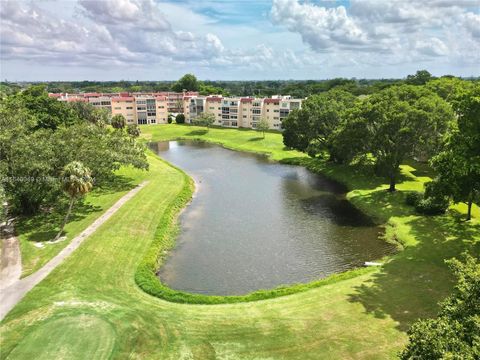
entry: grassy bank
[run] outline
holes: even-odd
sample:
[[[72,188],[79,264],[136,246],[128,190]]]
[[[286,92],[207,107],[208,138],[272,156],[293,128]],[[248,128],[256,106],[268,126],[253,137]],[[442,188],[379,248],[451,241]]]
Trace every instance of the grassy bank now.
[[[44,265],[70,243],[73,238],[78,235],[120,198],[137,184],[139,180],[130,176],[131,169],[124,168],[117,172],[119,177],[113,182],[101,188],[96,188],[84,198],[83,203],[77,203],[74,208],[69,220],[64,229],[65,240],[54,243],[50,242],[55,237],[64,218],[66,212],[67,202],[65,201],[65,206],[48,213],[42,213],[33,217],[21,217],[16,220],[16,230],[20,244],[22,263],[22,277],[30,275]]]
[[[352,189],[348,195],[354,203],[379,219],[389,219],[391,236],[399,237],[407,246],[404,251],[395,256],[385,265],[354,277],[295,294],[258,302],[208,306],[177,304],[160,300],[141,291],[135,283],[135,272],[156,239],[159,227],[166,218],[187,184],[183,174],[154,156],[149,156],[150,171],[146,173],[131,171],[130,181],[150,180],[143,189],[82,244],[80,248],[21,301],[0,325],[2,359],[48,359],[57,358],[80,359],[126,358],[171,359],[377,359],[394,358],[406,341],[405,329],[418,317],[432,316],[437,310],[436,303],[451,290],[450,275],[442,259],[456,256],[465,249],[477,247],[480,241],[480,226],[477,219],[469,223],[463,222],[454,210],[449,216],[423,217],[415,215],[402,201],[403,189],[420,188],[423,180],[415,166],[403,167],[404,174],[397,194],[385,194],[383,181],[362,173],[361,169],[333,168],[321,163],[304,163],[343,181]],[[231,148],[261,152],[272,152],[278,161],[304,161],[294,152],[283,152],[280,134],[267,134],[264,147],[261,140],[247,140],[259,136],[256,132],[210,129],[208,137]],[[206,135],[188,135],[196,128],[169,126],[142,127],[144,137],[157,140],[182,137],[201,138]]]

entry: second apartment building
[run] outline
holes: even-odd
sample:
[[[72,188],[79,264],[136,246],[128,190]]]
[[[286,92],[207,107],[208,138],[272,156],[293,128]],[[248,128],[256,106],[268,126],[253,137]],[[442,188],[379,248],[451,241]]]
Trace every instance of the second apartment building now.
[[[120,114],[124,116],[128,124],[137,124],[141,125],[148,124],[164,124],[168,122],[168,98],[164,96],[145,95],[141,96],[137,95],[138,96],[120,96],[111,98],[111,109],[112,115]]]
[[[231,127],[256,128],[261,119],[265,119],[268,122],[270,129],[280,130],[282,120],[292,111],[301,107],[302,99],[292,99],[288,96],[275,96],[271,98],[230,97],[226,98],[219,96],[192,96],[184,99],[184,112],[187,124],[193,122],[197,116],[204,112],[212,113],[215,120],[214,125],[226,127]]]

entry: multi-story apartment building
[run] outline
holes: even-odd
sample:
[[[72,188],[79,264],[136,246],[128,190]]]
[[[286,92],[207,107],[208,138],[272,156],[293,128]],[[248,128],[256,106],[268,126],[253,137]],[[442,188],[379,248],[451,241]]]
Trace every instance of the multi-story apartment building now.
[[[187,123],[191,122],[202,112],[208,112],[213,114],[215,119],[214,125],[229,127],[233,127],[256,128],[261,119],[265,119],[269,124],[269,128],[279,130],[281,129],[281,121],[288,115],[290,111],[301,107],[302,99],[292,99],[288,96],[277,96],[270,98],[242,98],[232,97],[224,98],[220,96],[196,97],[189,97],[188,101],[184,107],[184,112]]]
[[[86,96],[85,99],[91,104],[96,107],[105,109],[111,112],[112,105],[111,101],[113,97],[109,96],[100,94],[97,96]]]
[[[111,110],[112,116],[119,114],[123,116],[126,120],[127,124],[137,124],[136,111],[135,98],[131,96],[120,96],[116,97],[111,97]]]
[[[131,93],[104,94],[96,93],[74,94],[48,94],[61,101],[79,101],[91,103],[95,107],[108,109],[113,115],[120,114],[126,118],[128,124],[157,124],[168,123],[168,114],[183,113],[188,124],[201,114],[207,112],[213,114],[215,121],[213,125],[236,128],[240,127],[249,128],[256,128],[261,119],[265,119],[271,129],[280,130],[282,121],[292,110],[301,108],[302,99],[293,99],[289,96],[274,96],[270,98],[237,97],[207,96],[201,96],[195,92],[176,93],[170,92],[163,92],[159,93]]]
[[[127,124],[137,124],[141,125],[146,124],[158,124],[167,123],[168,119],[168,101],[166,97],[162,96],[143,95],[134,97],[133,96],[113,97],[112,100],[112,115],[120,114],[124,116],[127,121]]]

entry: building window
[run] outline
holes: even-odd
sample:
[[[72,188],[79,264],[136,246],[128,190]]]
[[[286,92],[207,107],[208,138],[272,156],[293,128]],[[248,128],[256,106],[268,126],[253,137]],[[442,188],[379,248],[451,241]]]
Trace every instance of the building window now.
[[[121,107],[116,107],[113,109],[117,110],[121,110]]]
[[[238,125],[236,121],[232,121],[231,124],[231,126],[237,127]]]
[[[127,110],[132,110],[134,108],[132,107],[126,107]]]

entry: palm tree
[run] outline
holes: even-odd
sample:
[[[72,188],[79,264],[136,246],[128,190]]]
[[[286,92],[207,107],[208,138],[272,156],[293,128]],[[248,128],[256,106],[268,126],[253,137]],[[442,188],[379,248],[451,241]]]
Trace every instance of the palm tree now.
[[[82,162],[74,161],[65,166],[62,172],[62,190],[70,197],[70,201],[67,213],[61,226],[60,230],[56,236],[54,241],[59,239],[71,213],[74,202],[78,198],[89,192],[93,186],[93,182],[90,170],[81,163]]]

